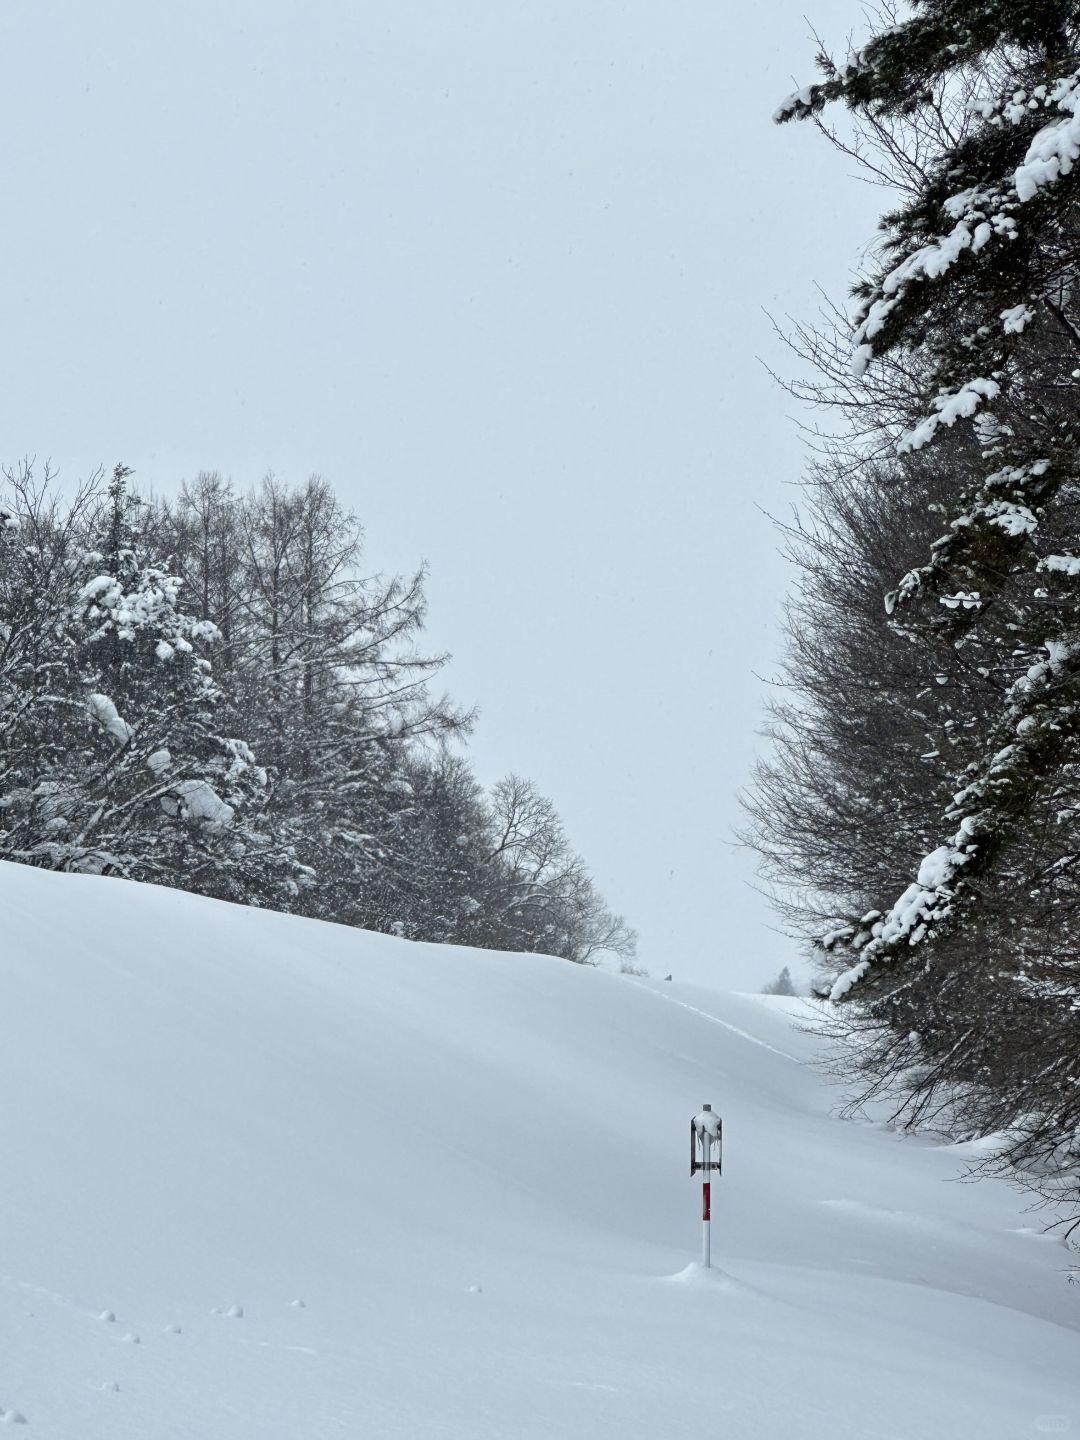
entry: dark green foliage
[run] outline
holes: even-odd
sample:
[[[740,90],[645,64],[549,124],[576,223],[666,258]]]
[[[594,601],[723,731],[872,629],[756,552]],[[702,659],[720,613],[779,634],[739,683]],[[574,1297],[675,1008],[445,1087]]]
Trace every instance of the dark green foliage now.
[[[1080,20],[1080,6],[1073,0],[948,0],[913,0],[911,17],[883,28],[841,66],[822,53],[817,60],[825,79],[788,99],[776,112],[777,120],[801,119],[831,103],[842,101],[851,109],[881,116],[912,113],[930,100],[934,83],[967,67],[986,63],[1008,47],[1042,55],[1055,78],[1065,70]]]

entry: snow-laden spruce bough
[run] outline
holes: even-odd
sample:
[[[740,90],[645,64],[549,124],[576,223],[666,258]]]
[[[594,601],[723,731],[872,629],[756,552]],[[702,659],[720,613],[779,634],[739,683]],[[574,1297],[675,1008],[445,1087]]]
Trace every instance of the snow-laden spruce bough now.
[[[860,860],[813,859],[795,821],[773,821],[772,871],[782,873],[785,843],[808,895],[803,914],[835,907],[820,935],[834,1000],[843,1001],[870,1043],[859,1051],[868,1088],[887,1088],[906,1118],[1009,1134],[1004,1156],[1036,1187],[1080,1195],[1080,897],[1075,877],[1080,851],[1080,591],[1080,241],[1080,4],[918,0],[842,61],[819,55],[821,79],[786,98],[774,118],[825,123],[831,106],[848,107],[836,140],[892,186],[895,197],[856,293],[847,381],[831,370],[825,382],[852,426],[823,464],[863,497],[862,526],[849,529],[856,548],[834,562],[874,571],[873,520],[900,511],[883,486],[909,486],[940,517],[920,560],[883,586],[888,626],[907,643],[868,682],[923,723],[923,745],[896,751],[875,795],[860,787],[831,816],[850,811],[850,847],[859,849],[859,804],[895,810],[896,839],[885,838],[891,871]],[[799,769],[793,740],[787,752],[793,815],[799,792],[824,794],[826,783]],[[863,746],[855,721],[878,702],[851,692],[850,745]],[[831,753],[839,797],[848,765],[842,747]],[[874,877],[873,888],[837,884],[845,872]],[[819,727],[822,741],[832,721],[791,721]],[[882,532],[887,547],[903,549],[901,538]],[[910,727],[897,712],[897,738]]]

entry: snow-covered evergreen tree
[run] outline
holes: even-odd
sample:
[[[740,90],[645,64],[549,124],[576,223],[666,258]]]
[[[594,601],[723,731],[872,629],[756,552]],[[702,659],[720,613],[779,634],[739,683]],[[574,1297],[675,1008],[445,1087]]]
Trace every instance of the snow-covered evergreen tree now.
[[[784,966],[776,979],[766,984],[763,988],[762,994],[791,997],[797,994],[788,966]]]
[[[51,624],[36,631],[34,662],[14,677],[9,709],[24,716],[20,747],[31,761],[22,786],[8,795],[5,852],[14,858],[71,870],[122,874],[256,903],[285,898],[302,874],[288,850],[274,843],[266,823],[266,776],[245,741],[222,728],[227,712],[207,655],[217,635],[215,625],[186,613],[181,602],[182,581],[145,553],[132,524],[137,504],[128,493],[126,472],[118,468],[96,513],[85,505],[77,531],[57,525],[55,511],[30,505],[4,577],[39,577],[43,555],[56,557],[47,568]],[[37,533],[40,543],[28,545],[23,537]]]
[[[820,55],[821,80],[785,100],[777,119],[815,117],[832,102],[843,102],[903,171],[900,205],[884,219],[873,270],[860,287],[851,351],[852,383],[879,397],[876,414],[901,455],[947,456],[939,529],[922,558],[888,584],[887,604],[895,631],[950,682],[960,657],[981,684],[954,688],[943,757],[947,794],[937,778],[923,787],[922,852],[910,870],[849,901],[825,942],[842,960],[831,992],[836,1000],[860,999],[884,1040],[868,1053],[911,1099],[914,1114],[951,1109],[979,1128],[1013,1126],[1013,1160],[1033,1168],[1080,1155],[1080,964],[1074,860],[1080,847],[1074,795],[1080,754],[1080,490],[1080,303],[1077,298],[1080,134],[1080,7],[1073,0],[1017,5],[1001,0],[917,0],[903,19],[890,14],[873,37],[842,64]],[[887,147],[904,128],[919,141],[914,153]]]

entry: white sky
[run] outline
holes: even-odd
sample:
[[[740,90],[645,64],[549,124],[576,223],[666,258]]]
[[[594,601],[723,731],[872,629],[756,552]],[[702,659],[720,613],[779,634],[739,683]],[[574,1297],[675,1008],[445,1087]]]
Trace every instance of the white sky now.
[[[749,882],[753,866],[728,846],[761,721],[762,684],[777,655],[777,615],[787,580],[764,509],[784,509],[803,462],[790,406],[755,358],[786,363],[762,309],[811,316],[817,283],[840,297],[881,203],[807,127],[770,125],[772,108],[812,67],[803,0],[720,6],[713,0],[393,0],[194,0],[153,6],[142,0],[6,0],[0,15],[0,188],[6,217],[0,235],[0,458],[51,457],[67,481],[122,459],[145,486],[168,492],[205,467],[247,486],[269,469],[292,481],[320,471],[363,518],[374,569],[430,563],[430,643],[455,652],[447,683],[458,699],[482,706],[472,755],[485,781],[515,768],[551,794],[609,901],[639,927],[643,962],[655,973],[726,985],[758,986],[792,956]],[[838,45],[859,13],[852,0],[823,0],[811,18]]]

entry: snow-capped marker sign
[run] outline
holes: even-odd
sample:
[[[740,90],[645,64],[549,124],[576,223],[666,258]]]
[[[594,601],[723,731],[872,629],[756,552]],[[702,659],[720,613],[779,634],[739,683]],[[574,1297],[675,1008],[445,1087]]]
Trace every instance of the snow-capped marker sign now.
[[[722,1120],[709,1103],[704,1103],[700,1112],[692,1117],[690,1124],[690,1170],[691,1176],[700,1171],[702,1175],[702,1263],[704,1268],[711,1268],[711,1176],[713,1172],[720,1176],[722,1165]]]

